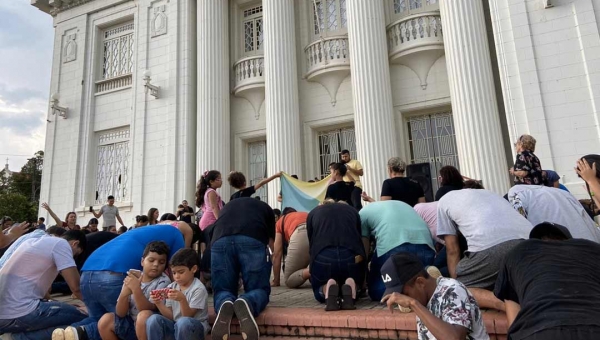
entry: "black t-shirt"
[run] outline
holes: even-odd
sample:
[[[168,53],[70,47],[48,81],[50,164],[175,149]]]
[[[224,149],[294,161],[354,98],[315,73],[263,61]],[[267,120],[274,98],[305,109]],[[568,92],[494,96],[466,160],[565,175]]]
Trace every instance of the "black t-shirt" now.
[[[94,251],[115,238],[120,235],[111,232],[105,231],[97,231],[86,235],[86,247],[83,253],[76,257],[76,263],[79,269],[81,268],[87,259]]]
[[[191,223],[192,219],[191,221],[192,216],[183,216],[184,213],[194,213],[194,209],[192,207],[188,206],[189,207],[184,207],[183,210],[179,211],[178,209],[177,214],[177,218],[178,216],[179,220],[187,223]]]
[[[251,197],[256,191],[253,185],[244,189],[240,190],[236,192],[230,196],[230,201],[232,201],[235,199],[243,197]]]
[[[404,177],[393,177],[395,178],[386,179],[382,186],[381,196],[391,196],[391,200],[396,200],[404,202],[412,207],[414,207],[418,202],[419,198],[424,197],[424,193],[422,188],[419,183],[408,178]]]
[[[563,326],[585,326],[589,325],[600,326],[599,308],[600,304],[600,273],[597,266],[600,261],[600,245],[594,242],[582,239],[574,239],[563,241],[544,241],[531,239],[518,244],[507,256],[497,279],[494,294],[501,300],[510,300],[520,304],[521,309],[509,330],[508,338],[521,339],[544,329]]]
[[[351,205],[336,203],[319,206],[311,211],[307,218],[307,233],[309,241],[311,262],[326,247],[338,246],[347,248],[366,259],[364,248],[361,237],[361,221],[358,212]]]
[[[231,201],[223,207],[219,214],[219,217],[214,224],[214,229],[211,241],[213,243],[222,237],[234,235],[243,235],[254,238],[262,242],[266,245],[269,243],[269,239],[275,239],[275,217],[272,209],[267,203],[251,198],[243,197]]]
[[[344,201],[352,206],[352,193],[355,187],[353,182],[338,181],[328,186],[326,193],[326,198],[330,198],[336,201]]]
[[[460,190],[463,189],[463,186],[448,185],[444,185],[437,190],[435,197],[435,201],[439,201],[443,196],[449,192],[456,190]]]

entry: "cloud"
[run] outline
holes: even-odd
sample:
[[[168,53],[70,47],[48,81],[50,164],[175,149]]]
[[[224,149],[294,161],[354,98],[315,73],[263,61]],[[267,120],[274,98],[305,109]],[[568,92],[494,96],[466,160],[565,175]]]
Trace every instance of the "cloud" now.
[[[19,171],[21,167],[36,151],[44,149],[45,132],[51,69],[54,30],[51,16],[30,5],[30,0],[10,0],[0,2],[0,56],[2,56],[2,67],[0,67],[0,159],[10,157],[10,170]],[[8,155],[24,155],[22,156],[6,156]]]

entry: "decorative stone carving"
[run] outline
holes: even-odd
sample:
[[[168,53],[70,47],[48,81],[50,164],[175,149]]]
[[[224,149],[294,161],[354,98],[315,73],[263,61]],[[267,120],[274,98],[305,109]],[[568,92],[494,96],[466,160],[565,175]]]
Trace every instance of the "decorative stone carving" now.
[[[74,33],[67,35],[67,37],[66,42],[64,46],[63,53],[63,63],[71,62],[72,61],[76,60],[77,52],[76,33]]]
[[[151,37],[156,37],[167,33],[167,16],[165,12],[166,10],[166,5],[161,5],[154,8],[154,16],[151,22]]]

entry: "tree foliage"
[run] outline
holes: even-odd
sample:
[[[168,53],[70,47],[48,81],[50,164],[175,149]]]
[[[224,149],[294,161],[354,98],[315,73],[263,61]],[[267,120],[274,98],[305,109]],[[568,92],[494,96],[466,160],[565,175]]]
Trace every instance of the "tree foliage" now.
[[[9,176],[4,169],[0,171],[0,216],[9,216],[17,221],[32,220],[36,220],[37,210],[39,202],[44,153],[43,151],[37,151],[33,157],[28,159],[24,166],[22,167],[20,172],[14,172]]]
[[[37,218],[37,205],[30,201],[29,198],[18,193],[5,192],[0,194],[0,216],[10,216],[15,221],[35,221]]]

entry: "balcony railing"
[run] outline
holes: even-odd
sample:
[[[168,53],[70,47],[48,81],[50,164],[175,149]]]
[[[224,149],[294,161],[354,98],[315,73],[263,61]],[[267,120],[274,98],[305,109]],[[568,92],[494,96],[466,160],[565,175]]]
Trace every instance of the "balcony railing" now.
[[[99,94],[116,90],[123,88],[127,88],[132,86],[132,74],[127,74],[119,76],[112,78],[106,79],[95,82],[96,86],[96,94]]]
[[[242,87],[247,86],[254,85],[258,85],[262,84],[264,87],[264,58],[261,54],[261,56],[256,56],[244,58],[240,60],[234,64],[235,82],[235,86],[234,90],[235,92],[239,91]]]
[[[425,12],[403,18],[388,26],[387,31],[389,53],[392,60],[411,52],[411,50],[418,49],[429,46],[438,45],[443,49],[443,38],[441,20],[439,12]]]
[[[305,53],[307,60],[307,77],[310,77],[314,73],[325,68],[336,66],[349,65],[350,60],[348,39],[345,35],[344,37],[336,37],[326,38],[313,42],[305,48]]]
[[[235,76],[234,88],[233,91],[236,96],[247,99],[254,109],[256,119],[259,119],[260,109],[265,97],[264,59],[263,55],[257,56],[247,57],[240,60],[234,64],[233,69]]]

